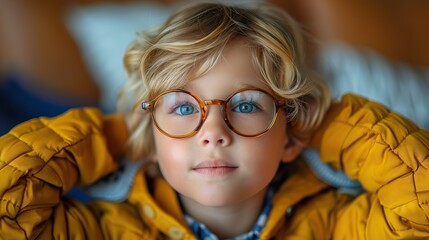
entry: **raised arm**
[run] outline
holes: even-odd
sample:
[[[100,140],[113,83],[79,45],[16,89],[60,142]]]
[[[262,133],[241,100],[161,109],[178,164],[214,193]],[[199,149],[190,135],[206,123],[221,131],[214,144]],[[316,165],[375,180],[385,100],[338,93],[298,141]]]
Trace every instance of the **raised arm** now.
[[[333,105],[320,129],[315,135],[311,145],[320,149],[321,159],[336,167],[344,170],[351,178],[359,180],[367,192],[338,213],[338,226],[344,226],[336,228],[336,236],[357,236],[372,239],[400,239],[412,237],[429,238],[429,133],[398,114],[391,112],[381,105],[353,95],[345,95],[340,103]]]
[[[65,200],[61,197],[76,183],[83,185],[92,183],[115,169],[117,165],[114,159],[121,152],[127,137],[127,132],[124,121],[118,116],[103,117],[97,109],[72,110],[59,117],[51,119],[43,118],[31,120],[16,127],[9,133],[0,138],[0,239],[48,239],[59,238],[102,239],[100,230],[97,221],[87,207],[75,200]]]

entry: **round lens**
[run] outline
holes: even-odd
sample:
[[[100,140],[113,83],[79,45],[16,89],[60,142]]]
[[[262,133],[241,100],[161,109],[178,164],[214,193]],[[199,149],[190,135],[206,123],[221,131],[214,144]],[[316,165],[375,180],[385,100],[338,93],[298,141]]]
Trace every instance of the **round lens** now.
[[[266,131],[272,126],[276,111],[276,105],[274,99],[268,94],[262,91],[256,90],[247,90],[234,94],[229,100],[226,105],[226,112],[229,123],[235,132],[247,136],[252,136],[257,135]]]
[[[183,137],[193,132],[198,126],[201,120],[201,110],[197,100],[192,96],[185,92],[178,91],[176,92],[171,92],[161,95],[157,100],[154,106],[153,113],[155,123],[160,130],[174,137]]]

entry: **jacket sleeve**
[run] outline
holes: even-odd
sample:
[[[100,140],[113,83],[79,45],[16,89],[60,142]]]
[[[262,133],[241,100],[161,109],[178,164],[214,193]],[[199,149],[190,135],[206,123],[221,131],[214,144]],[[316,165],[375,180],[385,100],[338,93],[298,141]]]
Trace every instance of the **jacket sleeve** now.
[[[123,152],[123,147],[127,137],[126,125],[120,116],[110,116],[104,117],[99,110],[92,108],[72,110],[58,117],[50,119],[46,118],[34,119],[19,125],[0,138],[0,239],[67,239],[71,238],[88,239],[101,239],[99,227],[96,220],[86,206],[75,200],[67,200],[62,198],[63,194],[68,192],[75,184],[86,185],[92,183],[115,169],[116,165],[114,158]]]
[[[355,236],[356,238],[381,239],[429,238],[429,133],[398,114],[391,112],[381,105],[353,95],[345,95],[340,102],[332,106],[320,128],[315,134],[311,143],[313,147],[319,148],[321,159],[344,171],[353,179],[359,180],[367,192],[357,198],[350,204],[338,212],[338,217],[336,234],[347,236]]]

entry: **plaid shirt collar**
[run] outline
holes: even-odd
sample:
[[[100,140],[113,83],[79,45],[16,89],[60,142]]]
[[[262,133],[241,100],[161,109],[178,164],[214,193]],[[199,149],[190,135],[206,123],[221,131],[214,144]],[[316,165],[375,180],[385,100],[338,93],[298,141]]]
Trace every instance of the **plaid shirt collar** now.
[[[236,237],[230,238],[227,240],[253,240],[260,239],[260,234],[265,225],[272,206],[272,199],[276,189],[275,184],[270,186],[267,193],[265,203],[260,215],[256,223],[250,231],[246,233]],[[218,240],[218,238],[203,224],[194,219],[185,213],[185,219],[188,225],[194,234],[198,239],[211,240]]]

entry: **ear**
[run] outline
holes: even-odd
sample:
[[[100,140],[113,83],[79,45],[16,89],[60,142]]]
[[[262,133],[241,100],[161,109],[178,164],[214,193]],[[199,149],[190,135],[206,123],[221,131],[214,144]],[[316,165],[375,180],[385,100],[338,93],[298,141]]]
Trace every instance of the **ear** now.
[[[305,147],[304,143],[297,141],[290,140],[286,146],[285,146],[283,151],[282,162],[290,162],[296,159],[298,155],[302,152]]]

